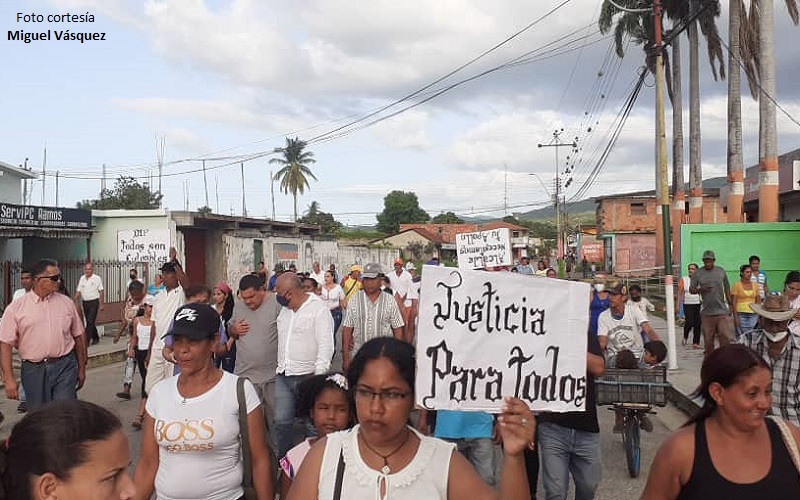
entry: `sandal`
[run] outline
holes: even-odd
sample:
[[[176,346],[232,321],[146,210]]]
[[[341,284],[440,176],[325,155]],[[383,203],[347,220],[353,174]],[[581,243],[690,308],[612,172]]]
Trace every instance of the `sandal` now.
[[[143,421],[143,414],[138,414],[135,418],[131,423],[132,427],[133,427],[138,430],[142,429]]]

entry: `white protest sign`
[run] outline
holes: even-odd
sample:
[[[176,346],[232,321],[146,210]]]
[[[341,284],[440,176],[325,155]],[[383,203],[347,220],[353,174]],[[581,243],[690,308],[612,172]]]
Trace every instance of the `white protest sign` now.
[[[169,229],[133,229],[131,230],[120,230],[117,232],[118,254],[118,260],[130,262],[152,262],[163,263],[169,261],[170,233]]]
[[[505,396],[515,396],[527,403],[531,409],[559,412],[583,411],[587,396],[586,361],[588,334],[590,289],[588,284],[505,272],[475,271],[425,265],[423,270],[416,352],[416,403],[428,409],[474,410],[499,412]]]
[[[460,269],[476,269],[497,266],[507,266],[512,264],[510,237],[510,230],[506,228],[500,228],[486,231],[456,234],[456,247],[458,258],[458,265]]]

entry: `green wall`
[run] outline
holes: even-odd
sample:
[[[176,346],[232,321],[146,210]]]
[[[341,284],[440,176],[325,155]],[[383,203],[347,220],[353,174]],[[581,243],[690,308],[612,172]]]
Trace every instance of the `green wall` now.
[[[749,255],[758,255],[761,260],[761,268],[767,275],[769,289],[773,291],[781,291],[787,271],[800,270],[800,223],[781,222],[775,223],[703,224],[682,224],[681,229],[681,249],[680,262],[681,276],[686,275],[686,266],[693,261],[702,267],[702,253],[707,249],[715,252],[717,264],[725,269],[732,284],[740,279],[738,271],[740,265],[746,264]]]

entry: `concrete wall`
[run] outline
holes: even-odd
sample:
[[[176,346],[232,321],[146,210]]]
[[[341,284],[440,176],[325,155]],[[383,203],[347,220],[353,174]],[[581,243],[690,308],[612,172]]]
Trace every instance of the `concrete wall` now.
[[[4,171],[0,171],[0,200],[7,203],[16,204],[22,204],[22,195],[21,190],[22,182],[20,177]],[[0,261],[21,261],[23,257],[23,248],[21,239],[16,239],[0,238]]]
[[[423,237],[418,233],[414,231],[409,231],[398,234],[386,238],[380,241],[380,243],[390,245],[399,248],[406,248],[409,244],[418,243],[424,246],[429,243],[429,240]]]
[[[616,238],[614,270],[615,274],[627,274],[633,271],[634,275],[639,274],[647,275],[652,273],[652,271],[637,273],[636,270],[648,269],[656,267],[656,239],[655,234],[617,234]]]
[[[13,262],[21,261],[23,257],[23,247],[21,239],[16,239],[0,238],[0,261],[15,261]]]
[[[265,261],[268,268],[272,270],[277,262],[287,266],[293,262],[300,271],[311,270],[313,262],[318,261],[323,269],[327,269],[332,262],[340,273],[346,273],[346,268],[353,264],[363,265],[369,262],[378,262],[388,271],[399,254],[398,249],[343,245],[334,240],[302,238],[274,237],[260,237],[238,234],[236,235],[224,235],[222,239],[225,256],[222,267],[209,262],[207,266],[207,279],[210,284],[222,279],[231,284],[236,284],[242,275],[254,271],[254,262],[261,260]],[[256,259],[253,242],[255,239],[263,240],[264,255]]]
[[[135,229],[169,229],[173,243],[177,248],[175,225],[170,219],[167,211],[161,210],[93,210],[92,214],[95,231],[91,241],[92,258],[96,260],[116,260],[118,255],[117,231]],[[183,255],[182,246],[178,250],[179,255]]]
[[[21,205],[22,203],[22,199],[21,188],[22,182],[19,177],[12,175],[7,172],[3,172],[0,176],[0,200],[6,203]]]
[[[739,280],[738,271],[740,265],[747,263],[749,256],[755,254],[761,258],[761,269],[767,274],[769,290],[781,291],[787,271],[800,269],[800,255],[797,251],[800,246],[800,223],[781,222],[777,223],[702,224],[683,225],[681,236],[682,241],[681,264],[680,268],[684,271],[689,263],[694,262],[701,264],[702,253],[708,249],[715,252],[716,264],[725,269],[731,284]]]

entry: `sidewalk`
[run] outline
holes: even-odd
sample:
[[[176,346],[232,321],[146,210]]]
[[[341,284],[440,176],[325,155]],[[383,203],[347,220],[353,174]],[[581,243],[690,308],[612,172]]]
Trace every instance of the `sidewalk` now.
[[[683,328],[676,326],[677,369],[668,371],[667,377],[672,386],[668,393],[669,400],[687,414],[691,414],[699,408],[698,402],[688,397],[700,386],[700,372],[703,360],[703,349],[693,349],[691,345],[686,346],[682,345]],[[653,315],[648,315],[650,324],[666,344],[667,341],[667,320]]]

